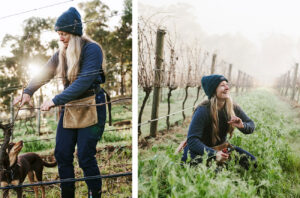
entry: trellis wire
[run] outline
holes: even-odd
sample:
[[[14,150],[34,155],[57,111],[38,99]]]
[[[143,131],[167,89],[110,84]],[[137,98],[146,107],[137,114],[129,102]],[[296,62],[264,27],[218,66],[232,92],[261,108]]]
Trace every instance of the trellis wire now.
[[[67,1],[61,2],[49,5],[44,6],[42,7],[36,8],[29,10],[24,11],[17,13],[12,14],[1,17],[0,16],[0,20],[1,20],[15,16],[16,16],[30,12],[35,11],[36,11],[47,8],[52,7],[54,6],[63,4],[68,3],[72,1],[75,1],[73,0],[69,0]]]
[[[107,175],[103,175],[91,176],[80,178],[72,178],[66,179],[56,180],[45,182],[38,182],[30,184],[26,184],[18,185],[17,186],[11,185],[4,187],[0,187],[0,189],[10,189],[19,188],[35,186],[48,185],[56,184],[61,183],[76,182],[80,181],[84,181],[96,179],[114,178],[116,177],[131,176],[132,174],[132,172],[127,172],[123,173],[113,174]]]

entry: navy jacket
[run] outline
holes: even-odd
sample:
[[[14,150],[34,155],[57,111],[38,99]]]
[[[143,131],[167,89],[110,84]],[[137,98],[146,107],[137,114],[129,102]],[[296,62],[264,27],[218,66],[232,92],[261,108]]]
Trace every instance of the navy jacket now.
[[[102,69],[103,55],[101,48],[95,43],[87,42],[82,48],[80,60],[80,70],[78,74],[77,79],[70,85],[64,85],[64,91],[54,97],[52,100],[55,105],[63,105],[71,101],[76,99],[88,90],[97,87],[100,83],[104,83],[104,79],[102,79],[99,73],[100,69]],[[46,65],[42,70],[41,74],[32,79],[27,88],[23,91],[31,96],[38,89],[44,84],[48,82],[55,76],[58,63],[59,54],[57,51],[48,61]],[[105,105],[97,107],[98,113],[99,123],[105,124],[106,114],[106,110]],[[97,102],[105,103],[105,99],[103,91],[97,94]]]
[[[184,150],[182,160],[186,162],[188,151],[190,154],[193,160],[196,156],[203,155],[205,150],[210,157],[216,154],[216,151],[209,147],[215,146],[212,142],[212,121],[210,115],[210,110],[208,104],[207,105],[203,105],[197,108],[194,113],[192,120],[189,127],[187,139],[187,145]],[[220,141],[215,142],[217,146],[225,142],[227,138],[227,131],[229,126],[228,122],[229,120],[226,113],[225,108],[218,111],[219,121],[219,133]],[[249,134],[253,132],[255,128],[254,122],[245,114],[239,106],[234,105],[234,111],[237,117],[238,117],[243,121],[244,127],[243,129],[238,129],[245,134]]]

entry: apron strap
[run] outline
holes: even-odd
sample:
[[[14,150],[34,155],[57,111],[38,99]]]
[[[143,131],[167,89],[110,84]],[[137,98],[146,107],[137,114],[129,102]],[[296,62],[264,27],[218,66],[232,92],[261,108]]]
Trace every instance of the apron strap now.
[[[106,96],[106,100],[108,104],[107,103],[108,107],[109,121],[109,126],[112,126],[112,122],[111,107],[111,102],[110,104],[111,100],[111,99],[108,93],[102,88],[102,89],[104,92]]]

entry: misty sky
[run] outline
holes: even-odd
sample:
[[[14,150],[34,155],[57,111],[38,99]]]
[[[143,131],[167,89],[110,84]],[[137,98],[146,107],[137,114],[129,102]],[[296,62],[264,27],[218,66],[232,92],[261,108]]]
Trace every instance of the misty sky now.
[[[292,67],[296,62],[300,61],[300,27],[299,23],[300,17],[300,2],[288,0],[262,0],[225,0],[184,0],[139,0],[139,14],[145,17],[154,16],[155,21],[165,27],[171,32],[176,31],[187,43],[191,43],[196,39],[207,49],[212,52],[217,52],[218,56],[242,70],[255,77],[263,83],[269,83]]]

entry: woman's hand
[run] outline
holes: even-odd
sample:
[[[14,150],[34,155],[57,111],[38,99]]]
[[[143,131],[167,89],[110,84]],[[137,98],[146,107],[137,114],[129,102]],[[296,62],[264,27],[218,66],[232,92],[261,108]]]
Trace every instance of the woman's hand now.
[[[31,102],[31,96],[29,94],[23,93],[23,95],[16,97],[13,102],[13,105],[17,105],[16,104],[20,103],[20,107],[21,107],[26,104],[27,104],[32,107],[33,107],[33,106]]]
[[[239,117],[235,116],[232,116],[231,120],[227,122],[229,123],[227,124],[230,124],[234,127],[240,128],[240,129],[244,128],[244,125],[242,121]]]
[[[221,151],[218,151],[216,154],[216,161],[219,162],[224,162],[228,160],[229,156],[230,155]]]
[[[49,101],[45,101],[40,107],[41,110],[44,111],[49,111],[52,107],[56,106],[55,105],[52,100],[47,100]]]

